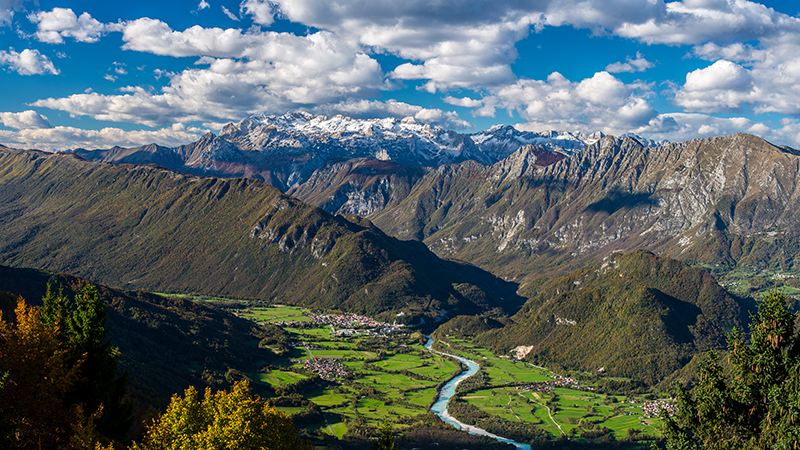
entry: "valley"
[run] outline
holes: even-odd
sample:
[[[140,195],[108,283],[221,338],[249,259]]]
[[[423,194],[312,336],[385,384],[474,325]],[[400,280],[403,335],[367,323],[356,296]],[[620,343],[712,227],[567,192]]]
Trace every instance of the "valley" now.
[[[500,128],[467,137],[407,121],[364,121],[297,114],[280,117],[252,117],[176,151],[157,147],[56,153],[0,148],[0,286],[4,318],[12,314],[15,295],[36,304],[51,280],[74,294],[94,282],[109,309],[110,338],[120,347],[120,367],[130,373],[130,394],[139,401],[139,436],[146,408],[164,409],[171,395],[193,385],[221,391],[244,384],[290,418],[303,437],[322,449],[362,449],[389,423],[395,430],[398,449],[510,448],[508,442],[462,432],[440,419],[445,414],[473,428],[533,448],[646,448],[666,437],[661,408],[675,412],[675,394],[697,382],[706,352],[727,352],[731,331],[748,329],[758,298],[779,288],[796,311],[800,292],[800,223],[792,212],[800,198],[800,156],[745,133],[672,144],[648,142],[636,137],[521,132]],[[475,373],[455,386],[446,409],[432,410],[442,388],[465,368],[458,357],[476,364]],[[279,176],[232,163],[243,158],[286,170]],[[151,159],[170,154],[174,160]]]
[[[303,417],[297,420],[312,439],[324,442],[330,434],[342,439],[362,427],[377,427],[385,417],[403,434],[431,422],[429,410],[443,384],[464,369],[453,359],[430,353],[422,346],[426,338],[418,331],[404,327],[392,329],[384,324],[361,325],[350,323],[355,328],[344,328],[348,315],[334,315],[341,324],[334,335],[330,323],[324,323],[308,310],[289,306],[237,308],[235,301],[215,300],[240,316],[259,323],[279,324],[290,336],[283,358],[262,373],[245,374],[275,392],[270,401],[291,416]],[[451,415],[498,435],[536,446],[546,441],[569,438],[572,445],[617,441],[627,442],[622,448],[643,448],[652,437],[660,437],[657,400],[661,396],[646,392],[623,394],[597,391],[596,382],[581,382],[509,356],[499,357],[470,341],[442,335],[437,337],[434,348],[478,362],[479,373],[458,384],[457,394],[447,407]],[[326,361],[328,365],[340,364],[346,372],[295,390],[314,376],[308,369],[310,360]],[[315,423],[306,423],[309,410],[319,408]],[[269,347],[279,353],[281,347],[274,344]]]

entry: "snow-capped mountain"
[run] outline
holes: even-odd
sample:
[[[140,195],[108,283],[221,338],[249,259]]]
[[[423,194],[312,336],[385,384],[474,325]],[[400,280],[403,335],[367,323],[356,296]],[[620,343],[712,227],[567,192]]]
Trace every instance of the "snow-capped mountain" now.
[[[462,134],[436,126],[417,122],[414,118],[357,119],[338,115],[330,117],[302,112],[292,112],[279,116],[261,113],[248,116],[237,123],[227,124],[218,136],[208,133],[196,142],[170,149],[153,145],[130,149],[92,150],[75,150],[83,158],[119,163],[156,164],[181,172],[228,177],[252,177],[264,179],[280,189],[287,190],[308,180],[313,172],[328,162],[366,158],[391,161],[403,166],[438,166],[472,160],[487,165],[494,164],[526,146],[534,146],[569,156],[589,146],[603,137],[602,133],[585,134],[578,132],[550,131],[521,131],[509,125],[500,125],[478,133]],[[659,143],[636,136],[631,136],[645,146],[653,146]]]
[[[355,119],[339,115],[330,117],[300,112],[280,116],[257,114],[246,117],[237,124],[230,124],[223,128],[220,137],[233,143],[241,149],[263,152],[273,156],[311,154],[323,159],[348,159],[366,157],[394,161],[400,164],[429,166],[460,162],[471,159],[490,164],[490,160],[467,136],[435,126],[420,123],[410,117],[399,120],[394,118],[376,119]]]

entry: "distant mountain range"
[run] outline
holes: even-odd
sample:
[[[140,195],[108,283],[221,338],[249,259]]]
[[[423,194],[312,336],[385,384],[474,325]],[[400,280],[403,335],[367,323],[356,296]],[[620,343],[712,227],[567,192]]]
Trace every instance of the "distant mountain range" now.
[[[210,132],[196,142],[174,148],[163,147],[151,144],[133,148],[115,148],[99,150],[75,149],[74,153],[85,159],[116,163],[153,164],[184,173],[211,176],[260,178],[284,191],[302,184],[324,163],[357,158],[373,158],[404,165],[433,167],[472,160],[485,164],[494,164],[526,145],[534,145],[569,155],[588,146],[604,136],[599,132],[588,136],[578,132],[532,132],[520,131],[511,126],[496,126],[486,131],[470,134],[462,134],[435,126],[417,123],[413,118],[397,119],[392,118],[363,120],[339,116],[329,117],[297,112],[279,116],[260,114],[248,116],[238,123],[225,126],[218,137]],[[659,143],[636,137],[642,144],[651,146]]]

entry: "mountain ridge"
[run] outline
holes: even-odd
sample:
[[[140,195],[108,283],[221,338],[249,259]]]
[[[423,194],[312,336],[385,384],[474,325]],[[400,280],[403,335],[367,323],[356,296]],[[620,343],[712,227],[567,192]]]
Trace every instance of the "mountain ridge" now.
[[[262,181],[250,179],[226,179],[191,176],[150,166],[120,165],[84,161],[75,155],[12,150],[1,150],[0,163],[0,260],[5,264],[71,272],[106,284],[162,292],[194,292],[239,297],[372,314],[407,323],[435,320],[450,310],[474,312],[523,302],[515,293],[515,287],[472,265],[439,259],[421,243],[400,241],[384,234],[368,220],[353,216],[334,216],[283,194]]]
[[[127,149],[118,148],[93,150],[77,149],[72,151],[86,159],[118,163],[154,164],[183,173],[198,175],[259,178],[284,191],[298,186],[309,179],[314,170],[331,161],[367,158],[394,161],[401,165],[432,167],[472,160],[489,165],[504,159],[523,146],[532,145],[569,156],[604,137],[602,133],[587,135],[580,132],[554,131],[522,131],[508,125],[494,126],[488,130],[465,134],[418,122],[413,118],[355,119],[339,115],[330,117],[302,112],[291,112],[280,116],[258,113],[246,117],[237,123],[228,123],[218,135],[208,133],[195,142],[171,148],[151,144]],[[661,143],[636,136],[641,143],[652,146]]]

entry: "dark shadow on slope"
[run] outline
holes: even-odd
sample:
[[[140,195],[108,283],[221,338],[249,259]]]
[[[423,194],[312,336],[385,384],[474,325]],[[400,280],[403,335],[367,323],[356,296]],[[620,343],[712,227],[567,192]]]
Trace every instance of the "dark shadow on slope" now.
[[[608,192],[604,198],[587,206],[585,211],[600,212],[605,212],[610,215],[624,208],[630,209],[634,207],[642,205],[650,206],[659,204],[659,199],[654,197],[649,193],[628,193],[615,189]]]

